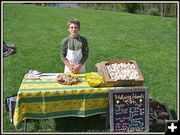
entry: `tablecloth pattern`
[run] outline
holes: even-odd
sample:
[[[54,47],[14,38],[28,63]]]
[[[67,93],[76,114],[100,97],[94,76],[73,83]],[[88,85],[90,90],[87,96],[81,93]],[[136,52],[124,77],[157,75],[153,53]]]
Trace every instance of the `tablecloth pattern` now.
[[[16,128],[20,128],[24,119],[35,119],[52,118],[67,117],[69,116],[84,117],[97,114],[104,113],[107,111],[108,103],[108,91],[116,87],[99,87],[95,88],[88,85],[88,84],[85,80],[85,74],[76,74],[81,79],[77,84],[71,85],[64,85],[60,84],[54,79],[47,79],[31,80],[23,79],[17,95],[16,106],[14,116],[14,124]]]

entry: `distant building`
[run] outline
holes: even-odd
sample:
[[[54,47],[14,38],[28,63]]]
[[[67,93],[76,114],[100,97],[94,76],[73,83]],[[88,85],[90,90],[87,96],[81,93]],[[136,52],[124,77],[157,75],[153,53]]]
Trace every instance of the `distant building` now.
[[[52,6],[61,7],[74,8],[78,8],[80,6],[78,4],[74,3],[49,3],[48,5]]]

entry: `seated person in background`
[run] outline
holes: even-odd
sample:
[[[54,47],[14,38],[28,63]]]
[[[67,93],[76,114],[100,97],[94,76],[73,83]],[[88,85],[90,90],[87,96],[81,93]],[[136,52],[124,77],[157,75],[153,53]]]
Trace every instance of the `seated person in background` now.
[[[14,44],[6,44],[3,40],[3,57],[5,57],[15,53],[16,52],[16,48]]]

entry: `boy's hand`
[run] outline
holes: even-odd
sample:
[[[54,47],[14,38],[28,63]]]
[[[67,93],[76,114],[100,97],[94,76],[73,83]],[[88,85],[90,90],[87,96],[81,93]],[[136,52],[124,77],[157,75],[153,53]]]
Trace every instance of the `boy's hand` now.
[[[77,73],[78,73],[82,66],[83,65],[79,64],[72,69],[72,73],[76,74]]]

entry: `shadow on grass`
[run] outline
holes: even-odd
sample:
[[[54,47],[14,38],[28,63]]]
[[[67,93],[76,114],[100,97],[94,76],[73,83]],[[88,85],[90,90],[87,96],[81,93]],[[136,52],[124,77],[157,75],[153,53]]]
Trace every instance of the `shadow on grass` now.
[[[72,117],[62,118],[58,118],[54,119],[55,125],[55,130],[58,132],[102,132],[104,131],[105,132],[109,130],[105,128],[106,117],[105,119],[105,117],[101,117],[101,115],[93,115],[95,116],[83,117],[84,118],[80,117]]]

